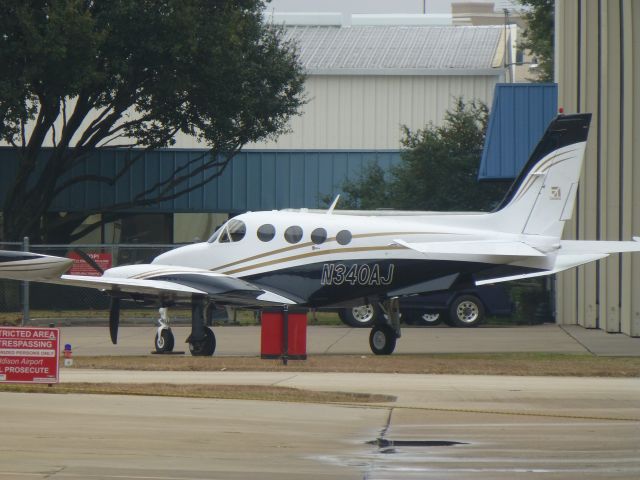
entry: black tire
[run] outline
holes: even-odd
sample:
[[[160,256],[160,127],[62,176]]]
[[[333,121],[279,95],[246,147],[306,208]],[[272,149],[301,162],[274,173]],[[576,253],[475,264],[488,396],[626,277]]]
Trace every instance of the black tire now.
[[[375,355],[390,355],[395,349],[397,337],[395,331],[389,325],[383,324],[385,325],[376,325],[372,328],[369,339],[370,348]]]
[[[341,309],[338,314],[342,322],[349,326],[356,328],[367,328],[374,325],[378,316],[378,312],[375,306],[371,304],[367,304],[357,307]]]
[[[418,317],[418,316],[414,314],[418,312],[411,310],[401,310],[401,322],[405,323],[407,325],[413,325],[415,324]]]
[[[205,334],[205,338],[198,342],[189,341],[189,349],[192,356],[211,356],[214,354],[216,346],[216,340],[214,332],[210,328],[204,327]]]
[[[156,353],[165,353],[172,352],[174,348],[175,343],[175,339],[171,329],[165,328],[167,329],[162,329],[160,335],[156,333],[154,342]]]
[[[419,310],[407,310],[403,312],[403,321],[407,324],[421,326],[433,326],[438,325],[443,322],[443,317],[442,313],[438,312]]]
[[[479,326],[485,319],[485,310],[483,305],[479,298],[473,295],[461,295],[454,300],[451,305],[449,311],[449,317],[453,326],[470,328]]]

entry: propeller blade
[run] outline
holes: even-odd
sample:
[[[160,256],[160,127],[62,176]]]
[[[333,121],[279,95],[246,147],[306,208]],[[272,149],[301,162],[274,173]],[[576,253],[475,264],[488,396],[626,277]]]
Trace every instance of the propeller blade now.
[[[75,253],[79,256],[89,265],[101,275],[105,272],[104,271],[93,258],[85,252],[79,249],[74,249],[73,252]]]
[[[109,317],[109,324],[110,336],[113,344],[117,344],[117,340],[119,324],[120,316],[120,298],[112,297],[111,299]]]

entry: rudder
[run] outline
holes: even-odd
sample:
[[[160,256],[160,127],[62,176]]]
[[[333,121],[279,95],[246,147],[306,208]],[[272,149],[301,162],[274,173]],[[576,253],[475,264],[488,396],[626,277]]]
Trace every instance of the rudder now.
[[[515,233],[560,237],[565,221],[571,218],[574,206],[591,118],[590,112],[585,114],[559,115],[552,121],[524,167],[495,213],[496,227],[500,229]]]

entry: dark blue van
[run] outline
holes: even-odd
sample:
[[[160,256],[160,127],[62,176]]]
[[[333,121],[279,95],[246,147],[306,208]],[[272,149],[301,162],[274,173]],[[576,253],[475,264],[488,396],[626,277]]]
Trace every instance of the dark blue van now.
[[[462,290],[442,291],[400,298],[401,319],[405,324],[424,325],[436,325],[443,322],[455,327],[475,327],[482,323],[487,315],[496,316],[507,316],[512,314],[513,306],[507,291],[500,283],[494,285],[485,285]],[[338,311],[339,316],[343,323],[353,327],[371,327],[375,322],[377,315],[383,315],[382,311],[378,305],[369,304],[350,308],[344,308]]]

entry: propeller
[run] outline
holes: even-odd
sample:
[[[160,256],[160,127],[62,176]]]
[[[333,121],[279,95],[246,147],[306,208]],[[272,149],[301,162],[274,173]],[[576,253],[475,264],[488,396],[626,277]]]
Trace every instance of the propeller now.
[[[111,339],[113,344],[117,344],[117,340],[119,324],[120,316],[120,305],[121,299],[116,297],[112,297],[110,302],[109,323],[109,327]]]
[[[77,254],[80,257],[89,265],[101,275],[105,272],[104,271],[92,257],[82,250],[75,248],[77,249],[73,249],[73,252]]]

